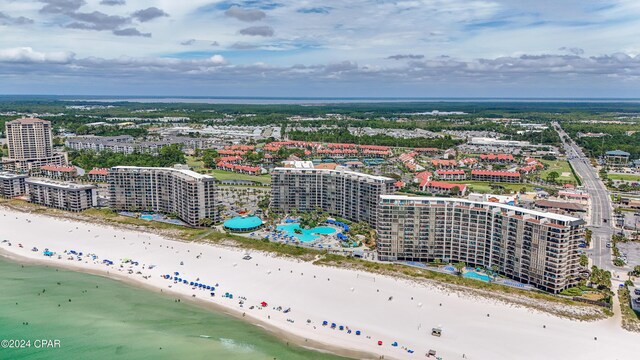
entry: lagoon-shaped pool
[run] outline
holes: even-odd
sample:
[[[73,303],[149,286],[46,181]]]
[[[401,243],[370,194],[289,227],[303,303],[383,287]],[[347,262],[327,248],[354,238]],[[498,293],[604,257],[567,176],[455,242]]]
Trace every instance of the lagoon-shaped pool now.
[[[296,223],[291,223],[293,224],[278,225],[277,229],[286,233],[286,235],[293,236],[302,242],[310,242],[315,240],[319,238],[319,235],[327,235],[335,233],[337,231],[334,228],[325,226],[320,226],[309,229],[301,229],[300,224]],[[296,229],[300,229],[302,233],[298,235],[295,231]]]

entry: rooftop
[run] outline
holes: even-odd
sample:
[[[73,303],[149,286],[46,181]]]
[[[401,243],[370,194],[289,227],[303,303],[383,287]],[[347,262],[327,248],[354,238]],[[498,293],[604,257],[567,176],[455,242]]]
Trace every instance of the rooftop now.
[[[153,167],[147,167],[125,166],[117,166],[112,168],[116,170],[120,169],[127,170],[139,170],[144,171],[142,170],[153,171],[165,171],[169,172],[180,173],[196,179],[214,179],[214,177],[208,175],[202,174],[196,172],[191,170],[177,169],[173,168]]]
[[[42,179],[30,178],[25,181],[29,184],[36,185],[41,185],[56,188],[70,190],[80,190],[91,189],[96,188],[96,186],[87,184],[81,184],[64,182],[60,182]]]
[[[611,151],[607,151],[606,154],[606,155],[615,156],[630,156],[630,153],[620,150],[615,150]]]
[[[584,222],[581,219],[574,217],[553,213],[538,211],[500,203],[474,201],[465,199],[455,198],[427,197],[400,195],[380,195],[381,200],[399,201],[418,202],[443,203],[454,203],[463,204],[468,206],[473,205],[480,205],[489,206],[506,210],[507,211],[514,211],[535,216],[544,217],[559,221],[568,222]]]

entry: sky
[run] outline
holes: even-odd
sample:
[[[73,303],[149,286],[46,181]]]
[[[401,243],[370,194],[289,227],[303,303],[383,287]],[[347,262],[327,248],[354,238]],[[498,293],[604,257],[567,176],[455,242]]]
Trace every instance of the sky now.
[[[0,0],[0,94],[209,96],[338,97],[445,97],[640,98],[640,0],[326,0],[320,1],[284,0]]]

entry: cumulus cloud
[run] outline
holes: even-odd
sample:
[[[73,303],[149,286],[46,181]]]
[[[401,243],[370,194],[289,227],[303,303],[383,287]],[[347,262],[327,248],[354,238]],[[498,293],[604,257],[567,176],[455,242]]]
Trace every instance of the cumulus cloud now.
[[[210,62],[216,65],[223,65],[227,63],[225,58],[221,55],[216,54],[209,58]]]
[[[161,17],[168,17],[168,14],[162,10],[156,7],[149,7],[149,8],[136,11],[132,14],[132,18],[136,19],[141,22],[146,22]]]
[[[45,4],[40,10],[41,13],[60,14],[65,14],[74,12],[78,10],[87,3],[83,0],[40,0],[38,1]]]
[[[235,18],[241,21],[249,22],[253,22],[258,21],[264,19],[266,15],[263,11],[256,9],[243,9],[237,6],[233,6],[225,11],[225,15],[229,17]]]
[[[76,12],[67,15],[78,21],[65,25],[68,28],[103,31],[104,30],[114,30],[120,28],[120,27],[129,23],[130,19],[125,17],[110,15],[97,11],[89,13]]]
[[[35,23],[32,19],[21,16],[19,17],[13,17],[5,13],[0,11],[0,26],[5,25],[5,26],[20,25],[25,25]]]
[[[239,33],[243,35],[254,36],[272,37],[274,34],[274,30],[272,27],[268,26],[253,26],[251,27],[245,28],[240,30]]]
[[[138,30],[139,29],[133,28],[126,28],[122,29],[116,29],[112,31],[113,34],[119,36],[141,37],[145,37],[149,38],[151,37],[151,33],[143,33]]]
[[[414,54],[398,54],[396,55],[388,56],[387,59],[399,60],[410,59],[423,59],[424,57],[424,55]]]
[[[125,5],[127,1],[123,0],[101,0],[100,3],[101,5],[112,6]]]
[[[562,47],[557,50],[564,51],[565,51],[575,55],[582,55],[584,54],[584,50],[580,48],[574,47]]]
[[[0,49],[0,62],[9,63],[22,63],[26,64],[33,63],[37,63],[66,64],[71,62],[75,58],[75,54],[71,52],[51,52],[47,53],[34,51],[31,47],[21,47],[19,48]]]

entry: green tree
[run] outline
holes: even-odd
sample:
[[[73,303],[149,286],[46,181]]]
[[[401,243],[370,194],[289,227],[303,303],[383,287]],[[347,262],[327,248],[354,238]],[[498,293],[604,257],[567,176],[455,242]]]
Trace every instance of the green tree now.
[[[456,272],[460,275],[462,275],[462,270],[466,267],[466,263],[464,262],[457,262],[453,264],[453,265],[456,270]]]
[[[559,177],[560,176],[556,171],[552,171],[547,175],[546,180],[551,183],[555,183]]]
[[[215,159],[219,157],[219,153],[214,149],[206,149],[202,150],[202,159],[205,168],[212,168],[215,162]]]

